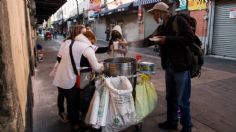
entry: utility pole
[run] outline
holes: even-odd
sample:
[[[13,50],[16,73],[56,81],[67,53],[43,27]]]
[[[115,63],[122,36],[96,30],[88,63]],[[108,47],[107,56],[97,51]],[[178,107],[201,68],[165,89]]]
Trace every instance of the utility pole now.
[[[79,9],[78,0],[76,0],[77,10],[77,19],[79,15]]]

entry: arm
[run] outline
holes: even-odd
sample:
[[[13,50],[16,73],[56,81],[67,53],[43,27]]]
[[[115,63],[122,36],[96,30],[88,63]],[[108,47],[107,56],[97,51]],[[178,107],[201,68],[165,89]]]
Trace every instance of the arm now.
[[[104,53],[108,52],[110,48],[108,47],[98,47],[98,48],[95,53],[98,54],[96,53],[100,54],[98,53]]]
[[[89,47],[83,52],[83,54],[88,60],[90,64],[90,65],[94,71],[95,70],[96,72],[100,72],[103,71],[104,68],[102,64],[98,63],[98,61],[95,55],[95,53],[93,49]]]
[[[151,41],[150,42],[149,38],[153,38],[152,37],[160,34],[163,28],[162,26],[158,26],[152,34],[151,34],[147,37],[142,40],[143,41],[138,41],[133,43],[129,43],[129,46],[134,47],[149,47],[154,45],[158,43],[157,42]]]
[[[127,41],[124,39],[123,40],[119,39],[118,40],[120,45],[124,46],[128,46],[129,45]]]

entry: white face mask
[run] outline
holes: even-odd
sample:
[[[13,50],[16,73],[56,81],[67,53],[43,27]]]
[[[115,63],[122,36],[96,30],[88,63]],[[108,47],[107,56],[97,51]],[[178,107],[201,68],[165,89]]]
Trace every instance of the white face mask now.
[[[163,19],[161,18],[159,18],[158,23],[159,25],[163,25],[164,23]]]

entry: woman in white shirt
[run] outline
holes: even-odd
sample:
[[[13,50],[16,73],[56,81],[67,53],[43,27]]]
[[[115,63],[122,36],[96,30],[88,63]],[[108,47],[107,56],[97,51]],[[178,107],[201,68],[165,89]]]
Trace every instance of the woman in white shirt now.
[[[57,104],[58,108],[58,114],[61,120],[66,123],[67,121],[68,123],[68,119],[66,113],[65,115],[64,102],[65,96],[61,89],[59,87],[58,90]],[[71,35],[67,37],[61,44],[60,50],[59,51],[57,55],[57,61],[53,69],[50,73],[50,76],[53,77],[55,76],[57,69],[62,57],[63,50],[65,49],[64,46],[65,46],[64,42],[68,40],[72,40],[72,36]],[[78,33],[82,33],[86,32],[86,29],[84,25],[78,25],[76,29],[77,34]]]
[[[58,87],[59,90],[64,93],[65,96],[67,101],[67,108],[69,120],[72,126],[72,131],[78,131],[79,127],[78,122],[79,124],[78,101],[76,98],[77,89],[75,85],[76,81],[76,76],[73,69],[69,52],[69,47],[74,40],[74,43],[72,49],[72,53],[75,63],[79,73],[81,65],[84,64],[84,61],[80,61],[85,57],[87,61],[88,59],[89,64],[94,71],[99,72],[103,71],[103,65],[99,63],[95,55],[95,52],[92,47],[93,40],[89,40],[85,35],[81,34],[80,33],[78,29],[80,27],[76,26],[75,26],[72,31],[71,35],[72,40],[66,40],[63,47],[61,47],[60,52],[62,57],[56,73],[54,79],[53,84]]]

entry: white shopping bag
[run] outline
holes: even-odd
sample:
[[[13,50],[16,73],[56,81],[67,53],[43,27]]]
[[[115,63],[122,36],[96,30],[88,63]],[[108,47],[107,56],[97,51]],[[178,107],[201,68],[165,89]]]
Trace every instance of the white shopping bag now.
[[[103,132],[117,132],[122,130],[134,124],[135,124],[136,118],[134,102],[132,94],[133,89],[131,84],[127,77],[121,76],[120,77],[108,78],[105,79],[106,85],[108,87],[110,96],[108,111],[107,118],[107,122],[105,127],[103,127]]]
[[[96,89],[94,95],[90,104],[90,105],[89,109],[86,115],[85,121],[87,124],[91,124],[94,128],[99,128],[106,125],[106,121],[108,108],[109,100],[109,92],[105,85],[104,79],[99,79],[98,81],[97,79],[95,86],[96,84]]]

